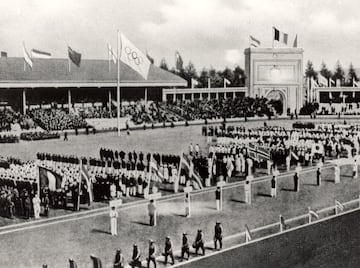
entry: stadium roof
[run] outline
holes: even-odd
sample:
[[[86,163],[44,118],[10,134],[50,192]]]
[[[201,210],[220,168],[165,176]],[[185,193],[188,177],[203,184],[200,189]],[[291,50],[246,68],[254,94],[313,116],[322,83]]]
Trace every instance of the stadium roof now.
[[[10,88],[25,87],[29,88],[38,87],[112,87],[116,86],[117,78],[117,66],[112,62],[110,62],[110,72],[109,69],[109,64],[108,60],[97,60],[83,59],[79,68],[71,62],[69,71],[69,59],[33,59],[33,66],[31,69],[29,65],[24,66],[24,58],[14,58],[0,57],[0,88]],[[187,86],[187,81],[178,76],[155,66],[151,64],[147,81],[138,73],[125,64],[121,63],[120,68],[121,80],[121,86],[130,87],[164,87]]]

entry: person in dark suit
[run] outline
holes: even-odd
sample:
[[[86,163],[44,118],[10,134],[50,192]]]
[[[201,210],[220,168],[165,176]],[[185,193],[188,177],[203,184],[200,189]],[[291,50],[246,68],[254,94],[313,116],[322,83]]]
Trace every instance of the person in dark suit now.
[[[185,254],[187,254],[187,260],[189,259],[190,255],[190,249],[188,241],[187,233],[183,233],[182,239],[181,256],[181,262],[184,258]]]
[[[122,255],[121,249],[117,249],[114,262],[114,266],[112,267],[117,268],[124,268],[125,263],[123,253]]]

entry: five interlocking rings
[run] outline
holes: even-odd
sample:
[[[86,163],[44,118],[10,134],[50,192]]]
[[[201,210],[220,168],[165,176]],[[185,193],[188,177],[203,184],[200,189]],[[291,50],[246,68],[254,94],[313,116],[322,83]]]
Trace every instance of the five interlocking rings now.
[[[125,47],[125,52],[127,55],[129,61],[134,61],[135,64],[138,65],[142,63],[143,61],[142,57],[138,55],[138,53],[137,52],[132,50],[131,48],[127,47]]]

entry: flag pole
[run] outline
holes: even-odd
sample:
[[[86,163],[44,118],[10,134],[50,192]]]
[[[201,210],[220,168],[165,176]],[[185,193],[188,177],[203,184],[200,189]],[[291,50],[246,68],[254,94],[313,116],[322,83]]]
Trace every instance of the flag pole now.
[[[118,136],[120,136],[120,33],[118,29],[117,34],[117,128]]]
[[[109,47],[109,43],[108,45],[108,67],[109,73],[111,71],[110,62],[110,58]]]

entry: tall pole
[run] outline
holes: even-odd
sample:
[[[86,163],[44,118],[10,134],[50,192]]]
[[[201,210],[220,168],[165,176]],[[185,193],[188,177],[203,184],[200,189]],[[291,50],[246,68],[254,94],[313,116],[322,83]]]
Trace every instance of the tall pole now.
[[[117,34],[117,124],[118,136],[120,136],[120,33],[118,29]]]

